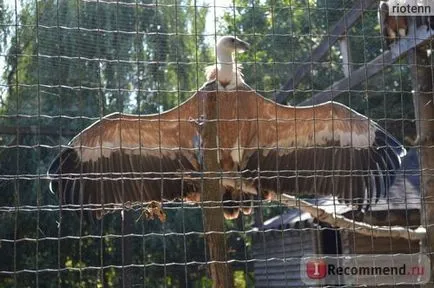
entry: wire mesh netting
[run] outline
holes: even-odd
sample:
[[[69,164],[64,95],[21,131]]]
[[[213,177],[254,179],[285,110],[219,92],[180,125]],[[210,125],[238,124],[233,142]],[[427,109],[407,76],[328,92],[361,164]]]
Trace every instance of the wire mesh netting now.
[[[421,196],[424,181],[432,178],[432,143],[419,141],[431,128],[427,110],[432,106],[431,18],[379,16],[378,2],[372,0],[234,1],[137,1],[10,1],[0,0],[0,43],[2,74],[0,90],[0,287],[218,287],[304,287],[299,263],[305,255],[390,254],[430,252],[429,241],[420,247],[418,238],[388,234],[360,233],[361,226],[343,226],[325,218],[316,219],[308,207],[362,222],[388,227],[417,228],[430,209]],[[281,194],[299,197],[304,203],[290,200]]]

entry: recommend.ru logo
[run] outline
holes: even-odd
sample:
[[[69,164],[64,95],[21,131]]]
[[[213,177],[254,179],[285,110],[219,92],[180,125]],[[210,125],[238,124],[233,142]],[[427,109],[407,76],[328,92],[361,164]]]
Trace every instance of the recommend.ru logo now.
[[[302,258],[301,261],[300,271],[303,282],[309,285],[336,285],[340,284],[351,285],[388,285],[411,284],[426,284],[430,278],[430,260],[428,256],[423,254],[360,254],[358,255],[314,255]]]

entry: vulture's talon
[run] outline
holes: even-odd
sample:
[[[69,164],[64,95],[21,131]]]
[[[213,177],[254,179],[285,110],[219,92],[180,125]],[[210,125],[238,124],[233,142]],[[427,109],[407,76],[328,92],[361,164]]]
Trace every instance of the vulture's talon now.
[[[156,201],[152,201],[143,209],[141,214],[138,220],[144,215],[147,220],[153,220],[157,218],[161,221],[159,222],[165,222],[167,218],[167,216],[162,207],[161,203]]]
[[[202,116],[198,116],[200,117],[196,119],[190,116],[188,121],[192,124],[200,128],[204,125],[206,121],[206,117],[204,115],[200,115]]]

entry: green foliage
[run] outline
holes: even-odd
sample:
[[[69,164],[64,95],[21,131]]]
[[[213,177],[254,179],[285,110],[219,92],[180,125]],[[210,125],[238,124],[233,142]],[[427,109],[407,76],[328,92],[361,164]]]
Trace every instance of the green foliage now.
[[[0,171],[3,179],[0,183],[0,204],[13,210],[0,213],[1,223],[0,238],[9,240],[2,243],[2,257],[0,271],[41,270],[39,274],[21,273],[19,277],[0,277],[0,286],[29,286],[96,287],[120,287],[124,282],[156,287],[169,284],[179,286],[201,280],[205,272],[176,266],[161,267],[164,263],[184,261],[204,261],[203,241],[201,237],[182,236],[186,229],[202,230],[201,211],[186,210],[185,218],[181,209],[168,211],[168,222],[163,225],[155,221],[129,220],[130,230],[140,236],[123,239],[104,235],[123,235],[122,223],[119,213],[105,217],[103,222],[90,221],[86,213],[52,210],[46,207],[59,207],[57,198],[49,192],[45,174],[51,161],[71,136],[62,137],[62,131],[79,131],[100,117],[113,111],[148,113],[170,108],[184,100],[204,82],[204,76],[198,73],[201,63],[210,62],[210,53],[201,36],[205,23],[206,10],[202,8],[193,9],[188,2],[159,1],[160,6],[149,5],[152,1],[141,1],[140,5],[129,5],[125,3],[51,0],[25,2],[18,16],[20,25],[12,35],[6,60],[7,70],[4,76],[8,89],[1,111],[0,125],[34,127],[33,135],[7,135],[0,137]],[[132,270],[133,278],[123,277],[122,263],[146,264],[145,268]],[[52,135],[38,135],[38,127],[54,129]],[[176,236],[143,236],[152,232],[162,234],[177,231]],[[14,241],[23,238],[32,238],[36,241]],[[129,217],[139,218],[137,211]],[[103,269],[91,269],[102,266],[108,266]],[[14,207],[22,208],[14,212]]]
[[[15,27],[4,25],[0,48],[6,56],[7,69],[3,77],[8,89],[0,107],[0,125],[33,128],[34,134],[0,135],[0,207],[0,240],[1,261],[0,271],[40,270],[40,273],[22,273],[0,278],[0,287],[59,287],[117,287],[127,284],[150,287],[212,287],[203,264],[206,260],[206,247],[203,239],[202,214],[198,207],[176,205],[165,207],[169,219],[165,224],[140,218],[141,211],[126,211],[123,222],[119,212],[106,216],[103,221],[92,221],[85,212],[59,211],[58,199],[49,192],[45,174],[50,162],[71,137],[63,131],[79,131],[100,117],[114,111],[153,113],[173,107],[189,97],[204,82],[203,67],[212,62],[211,51],[203,37],[208,8],[194,7],[195,2],[190,0],[165,0],[159,1],[143,0],[133,4],[114,1],[24,1],[16,23],[12,23],[11,12],[1,9],[5,3],[0,0],[0,23],[19,24]],[[243,63],[246,81],[266,97],[272,97],[306,60],[320,43],[328,37],[328,31],[345,13],[354,1],[298,0],[235,0],[236,10],[224,15],[219,24],[223,33],[236,34],[252,44],[252,49],[236,58]],[[399,62],[335,99],[377,120],[402,141],[404,135],[414,135],[413,117],[409,71]],[[288,103],[296,104],[322,90],[343,77],[341,53],[335,44],[321,61],[311,64],[311,70],[288,99]],[[357,69],[380,54],[383,48],[375,11],[365,12],[362,20],[347,33],[353,68]],[[251,233],[231,233],[227,237],[230,259],[236,259],[233,265],[236,287],[252,287],[253,263],[243,260],[250,259],[252,243]],[[253,226],[254,217],[241,217],[236,221],[226,222],[227,230],[247,231]],[[262,218],[267,219],[284,211],[283,207],[263,204]],[[38,128],[54,129],[52,135],[38,134]],[[122,265],[133,263],[132,267],[122,269]],[[10,38],[8,50],[4,43]]]
[[[228,12],[223,19],[228,23],[226,32],[241,35],[247,41],[252,43],[253,49],[244,54],[240,55],[240,61],[250,63],[245,65],[246,81],[267,97],[272,97],[288,79],[292,78],[297,68],[305,61],[312,51],[322,40],[326,39],[328,30],[344,13],[344,9],[336,9],[335,5],[331,6],[329,1],[317,4],[313,1],[246,1],[240,0],[236,2],[238,7],[235,16]],[[318,89],[319,85],[329,85],[343,75],[339,65],[339,54],[336,49],[332,49],[323,63],[312,63],[312,77],[307,77],[297,88],[296,99],[306,99],[312,95],[312,90]],[[338,3],[342,1],[332,1]],[[351,1],[343,1],[347,3]]]
[[[6,7],[4,0],[0,0],[0,23],[1,23],[5,24],[0,26],[0,51],[3,50],[7,43],[7,41],[10,31],[10,26],[12,26],[11,19],[11,14],[9,10]]]

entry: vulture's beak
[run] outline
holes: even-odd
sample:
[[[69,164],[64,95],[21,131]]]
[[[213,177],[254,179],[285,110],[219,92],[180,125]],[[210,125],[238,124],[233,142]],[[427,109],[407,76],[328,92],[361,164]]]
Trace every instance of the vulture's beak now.
[[[239,52],[244,52],[248,50],[250,46],[250,44],[242,40],[238,39],[237,38],[234,44],[235,46],[235,50]]]

